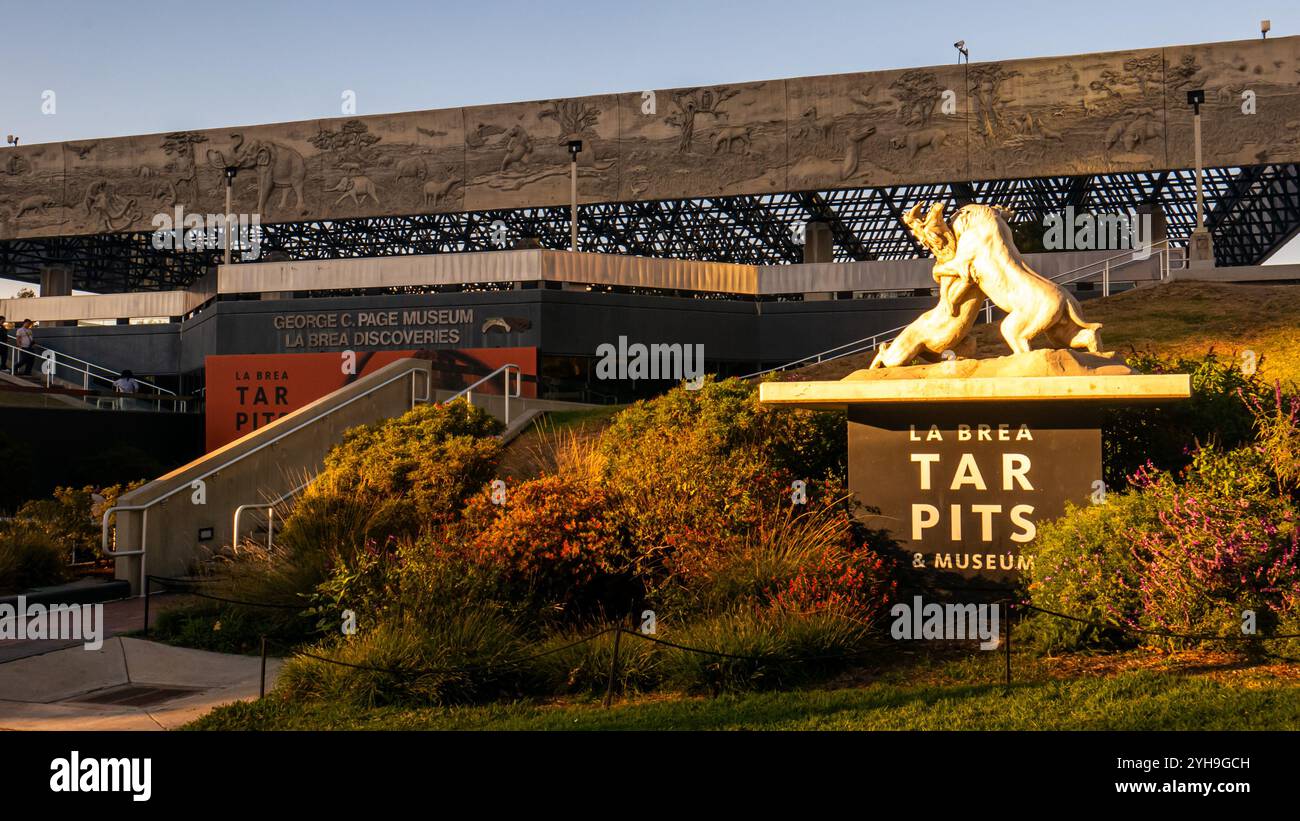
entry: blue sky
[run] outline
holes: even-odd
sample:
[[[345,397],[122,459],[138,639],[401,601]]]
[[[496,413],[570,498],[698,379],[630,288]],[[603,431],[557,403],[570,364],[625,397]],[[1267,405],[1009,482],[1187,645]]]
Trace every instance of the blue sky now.
[[[29,143],[338,116],[344,89],[356,92],[358,114],[366,114],[690,85],[927,65],[955,61],[954,40],[965,39],[974,61],[1040,56],[1258,37],[1260,19],[1272,19],[1274,37],[1300,33],[1300,6],[1295,0],[1086,2],[851,2],[807,0],[723,2],[517,2],[455,3],[391,0],[292,2],[227,0],[221,3],[0,1],[0,135],[14,133]],[[42,91],[56,92],[56,114],[41,114]],[[1285,258],[1300,262],[1300,244],[1292,243]]]

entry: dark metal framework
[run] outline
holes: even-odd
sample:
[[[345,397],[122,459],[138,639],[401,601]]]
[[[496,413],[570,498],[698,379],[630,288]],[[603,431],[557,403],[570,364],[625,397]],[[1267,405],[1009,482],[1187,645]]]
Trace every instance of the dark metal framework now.
[[[1020,219],[1041,224],[1044,216],[1074,205],[1076,212],[1118,213],[1158,203],[1172,241],[1180,245],[1195,225],[1195,175],[1191,170],[916,185],[686,200],[592,204],[579,208],[581,251],[758,264],[784,264],[802,261],[802,249],[796,240],[795,226],[816,219],[830,225],[837,261],[912,258],[924,253],[903,227],[899,217],[917,201],[982,202],[1010,207]],[[542,208],[263,225],[263,258],[324,259],[491,250],[533,241],[544,248],[565,249],[569,241],[568,207]],[[0,242],[0,276],[37,283],[43,266],[70,266],[75,288],[95,292],[116,292],[187,287],[220,259],[220,251],[178,252],[154,249],[147,232]],[[1300,230],[1300,165],[1285,164],[1205,170],[1204,183],[1208,226],[1213,233],[1218,265],[1251,265],[1264,260]]]

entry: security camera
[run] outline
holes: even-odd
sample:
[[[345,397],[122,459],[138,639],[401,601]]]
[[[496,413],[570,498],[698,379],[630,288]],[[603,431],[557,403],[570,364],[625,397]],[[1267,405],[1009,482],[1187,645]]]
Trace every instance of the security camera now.
[[[9,145],[17,146],[19,142],[19,138],[13,134],[7,136],[6,140]]]
[[[965,40],[960,40],[954,43],[954,47],[960,50],[964,48],[965,44]]]

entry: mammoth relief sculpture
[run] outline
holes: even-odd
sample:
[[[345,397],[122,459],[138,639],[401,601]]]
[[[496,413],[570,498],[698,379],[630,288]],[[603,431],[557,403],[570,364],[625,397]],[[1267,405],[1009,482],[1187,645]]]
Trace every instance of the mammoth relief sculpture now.
[[[933,362],[946,351],[954,350],[966,340],[986,297],[1006,313],[999,330],[1013,354],[1029,353],[1033,340],[1041,335],[1055,347],[1100,352],[1100,323],[1084,321],[1078,300],[1059,285],[1035,272],[1018,252],[1006,219],[1011,214],[1007,209],[979,204],[963,206],[950,223],[943,218],[943,203],[937,203],[922,220],[920,202],[902,219],[913,235],[935,255],[934,278],[940,285],[940,303],[912,322],[893,342],[880,348],[870,368],[904,365],[919,357]]]
[[[300,209],[304,207],[304,191],[307,174],[307,167],[303,156],[293,148],[269,141],[257,141],[245,144],[243,134],[233,134],[230,154],[217,150],[208,150],[207,159],[213,167],[221,169],[233,166],[242,170],[251,169],[255,170],[257,191],[257,213],[266,215],[271,194],[278,188],[281,192],[278,208],[287,208],[290,191],[294,194],[295,202],[294,207]]]
[[[324,189],[326,193],[342,192],[334,202],[335,206],[344,200],[350,198],[355,206],[360,207],[368,197],[372,199],[376,207],[380,205],[377,186],[369,177],[359,174],[342,177],[334,187]]]

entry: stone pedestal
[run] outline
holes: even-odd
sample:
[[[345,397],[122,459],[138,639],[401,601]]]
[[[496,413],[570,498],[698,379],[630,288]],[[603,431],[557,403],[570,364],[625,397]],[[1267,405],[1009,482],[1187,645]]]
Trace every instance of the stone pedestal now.
[[[1064,351],[1036,351],[992,360],[957,360],[933,365],[863,371],[837,382],[768,382],[759,387],[762,404],[818,409],[845,408],[848,418],[849,486],[865,508],[860,515],[869,526],[891,532],[919,586],[948,588],[1011,587],[1029,564],[1020,549],[1036,537],[1038,522],[1061,516],[1067,503],[1086,504],[1102,499],[1102,416],[1108,406],[1177,401],[1191,396],[1188,375],[1136,375],[1114,359]]]
[[[1188,242],[1188,259],[1190,268],[1213,268],[1216,264],[1215,259],[1213,237],[1207,228],[1193,229]]]

